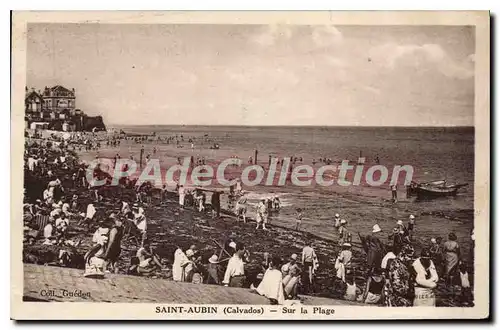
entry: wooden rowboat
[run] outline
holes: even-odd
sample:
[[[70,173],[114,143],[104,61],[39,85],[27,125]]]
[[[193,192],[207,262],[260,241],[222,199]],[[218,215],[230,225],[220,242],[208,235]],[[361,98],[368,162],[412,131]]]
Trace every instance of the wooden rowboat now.
[[[434,181],[427,183],[417,183],[413,182],[409,189],[410,195],[415,195],[419,199],[429,199],[441,197],[454,196],[457,194],[459,189],[468,185],[469,184],[461,184],[447,185],[445,180],[440,180],[438,181]]]

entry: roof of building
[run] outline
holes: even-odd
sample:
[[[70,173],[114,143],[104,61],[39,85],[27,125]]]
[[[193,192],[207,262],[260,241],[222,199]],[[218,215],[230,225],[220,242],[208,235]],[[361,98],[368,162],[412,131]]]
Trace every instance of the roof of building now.
[[[70,90],[60,85],[58,85],[51,87],[47,88],[44,92],[44,95],[46,95],[48,91],[52,91],[55,94],[61,93],[65,93],[72,94],[74,97],[74,90]]]
[[[27,93],[26,94],[25,99],[37,98],[41,99],[43,97],[40,94],[33,90],[32,90]]]

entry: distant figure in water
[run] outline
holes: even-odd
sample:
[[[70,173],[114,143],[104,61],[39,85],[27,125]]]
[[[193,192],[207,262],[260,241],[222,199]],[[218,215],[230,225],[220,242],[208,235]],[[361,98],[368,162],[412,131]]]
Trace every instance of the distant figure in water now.
[[[375,158],[375,160],[376,164],[380,164],[380,160],[378,156],[378,154]]]

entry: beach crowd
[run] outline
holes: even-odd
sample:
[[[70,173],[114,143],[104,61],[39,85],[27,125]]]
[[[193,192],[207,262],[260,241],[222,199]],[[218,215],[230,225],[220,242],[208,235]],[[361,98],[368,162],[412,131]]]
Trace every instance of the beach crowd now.
[[[265,252],[259,273],[254,279],[247,276],[247,266],[254,255],[237,238],[219,244],[220,250],[205,261],[197,245],[178,246],[173,255],[173,264],[167,264],[151,246],[151,231],[148,227],[148,208],[156,201],[164,205],[169,198],[177,200],[178,213],[190,209],[213,219],[225,218],[244,223],[255,221],[255,230],[272,230],[271,214],[279,212],[282,206],[278,196],[262,199],[256,206],[254,220],[248,216],[249,200],[239,180],[227,191],[207,188],[187,187],[179,184],[170,192],[165,185],[160,190],[147,183],[137,186],[134,180],[124,177],[116,187],[106,186],[92,187],[86,179],[87,164],[81,161],[76,152],[85,149],[98,150],[104,144],[108,147],[118,147],[123,137],[99,141],[89,134],[70,139],[62,139],[54,137],[26,139],[24,158],[24,195],[23,214],[25,246],[44,246],[57,248],[56,264],[66,267],[85,267],[83,277],[104,278],[109,272],[120,273],[119,261],[124,258],[123,251],[125,245],[136,246],[138,250],[129,259],[124,273],[139,276],[156,276],[160,273],[169,273],[174,281],[233,287],[245,287],[268,298],[271,304],[284,304],[288,301],[300,301],[300,294],[315,294],[315,278],[319,268],[326,267],[334,269],[335,277],[332,286],[336,298],[367,304],[390,306],[436,306],[436,296],[443,293],[457,295],[462,306],[473,305],[472,280],[474,274],[469,274],[471,260],[464,260],[455,232],[450,232],[446,240],[439,237],[433,238],[416,255],[415,234],[418,221],[415,215],[409,214],[407,219],[398,220],[392,228],[383,228],[377,223],[369,224],[371,233],[367,235],[351,232],[348,221],[339,214],[332,215],[333,225],[329,230],[335,231],[338,252],[332,264],[320,264],[313,239],[305,243],[300,254],[294,253],[284,259],[276,253]],[[296,207],[293,222],[295,231],[300,231],[305,211]],[[79,252],[83,239],[76,239],[75,232],[83,233],[91,244],[84,254]],[[111,180],[108,174],[96,167],[93,175],[100,179]],[[228,194],[228,208],[224,210],[221,205],[221,194]],[[357,248],[364,256],[362,261],[355,261],[354,252]],[[178,145],[184,136],[164,140]],[[142,143],[146,140],[135,137],[135,143]],[[474,236],[472,231],[470,243],[473,247]],[[355,233],[360,240],[353,240]]]

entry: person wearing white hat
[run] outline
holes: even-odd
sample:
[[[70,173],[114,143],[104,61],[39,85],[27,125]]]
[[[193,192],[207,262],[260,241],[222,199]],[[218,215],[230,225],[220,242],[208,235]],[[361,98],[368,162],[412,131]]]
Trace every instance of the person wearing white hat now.
[[[218,272],[219,272],[219,265],[218,256],[214,254],[209,258],[208,262],[209,262],[206,267],[208,275],[206,282],[206,284],[214,284],[219,285],[220,283]]]
[[[246,280],[244,262],[243,258],[245,251],[245,246],[241,243],[236,243],[235,252],[229,260],[226,270],[223,282],[225,286],[238,287],[243,287],[245,280]]]
[[[231,241],[228,245],[233,251],[231,252],[235,252],[236,248],[236,243],[233,241]]]
[[[358,233],[362,244],[363,248],[367,254],[367,265],[369,270],[368,274],[372,272],[375,267],[380,267],[383,256],[383,252],[385,248],[384,244],[380,241],[382,230],[378,224],[374,224],[372,228],[372,235],[363,236]]]
[[[337,229],[340,225],[340,220],[341,222],[340,215],[337,213],[336,212],[334,219],[334,225]]]

